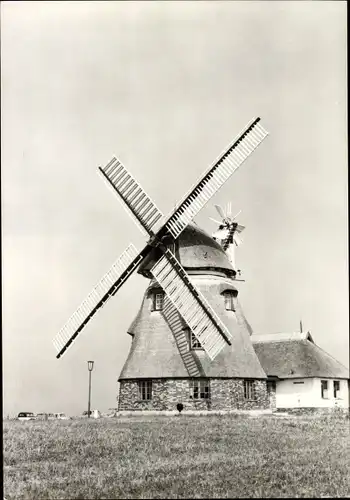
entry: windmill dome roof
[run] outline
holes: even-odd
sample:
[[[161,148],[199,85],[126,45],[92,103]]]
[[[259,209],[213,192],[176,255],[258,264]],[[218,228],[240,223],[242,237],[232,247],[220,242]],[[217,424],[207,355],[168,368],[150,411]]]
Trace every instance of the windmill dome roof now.
[[[235,275],[235,272],[225,252],[222,248],[220,244],[215,241],[212,237],[195,223],[192,223],[187,226],[176,240],[167,246],[175,255],[183,267],[187,270],[211,270],[220,271],[229,276]],[[147,277],[150,277],[149,271],[157,260],[160,258],[161,254],[158,249],[154,249],[143,262],[138,271],[141,274]]]

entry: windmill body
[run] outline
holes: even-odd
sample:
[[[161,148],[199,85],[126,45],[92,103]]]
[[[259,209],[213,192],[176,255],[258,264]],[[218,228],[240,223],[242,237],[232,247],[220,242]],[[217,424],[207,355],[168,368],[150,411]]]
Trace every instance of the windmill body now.
[[[131,337],[130,351],[119,378],[119,411],[146,410],[175,410],[178,403],[182,403],[186,409],[232,410],[237,409],[269,409],[269,399],[266,390],[266,376],[255,353],[250,337],[252,330],[245,317],[238,298],[238,291],[234,270],[225,252],[217,242],[195,224],[190,224],[176,241],[174,252],[177,258],[190,277],[213,309],[232,334],[231,345],[226,345],[213,361],[196,340],[176,309],[172,307],[159,285],[150,275],[150,270],[157,256],[152,254],[140,267],[138,272],[149,281],[140,309],[128,330]]]

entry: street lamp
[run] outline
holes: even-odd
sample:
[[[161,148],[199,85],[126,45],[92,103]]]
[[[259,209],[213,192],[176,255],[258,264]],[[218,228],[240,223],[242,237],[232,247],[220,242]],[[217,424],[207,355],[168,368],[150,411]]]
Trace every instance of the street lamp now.
[[[88,418],[90,418],[90,412],[91,394],[91,373],[93,369],[94,363],[94,361],[88,361],[87,364],[88,362],[89,380],[89,386],[88,403]]]

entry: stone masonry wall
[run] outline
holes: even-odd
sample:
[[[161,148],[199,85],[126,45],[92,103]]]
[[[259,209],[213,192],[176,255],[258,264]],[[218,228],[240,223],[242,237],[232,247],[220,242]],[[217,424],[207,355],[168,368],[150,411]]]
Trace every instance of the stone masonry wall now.
[[[152,399],[147,401],[139,400],[138,385],[138,380],[120,380],[119,402],[118,411],[147,410],[176,410],[177,403],[182,403],[187,410],[231,410],[236,409],[240,410],[269,409],[270,403],[265,380],[255,380],[255,388],[256,400],[252,401],[244,399],[244,384],[242,379],[210,379],[210,399],[202,399],[194,400],[190,398],[189,379],[152,379]]]
[[[242,410],[263,409],[267,409],[270,407],[269,400],[266,388],[266,380],[255,380],[255,388],[256,400],[246,400],[244,397],[244,381],[240,379],[211,379],[211,393],[212,409],[219,410],[228,410],[235,409]]]

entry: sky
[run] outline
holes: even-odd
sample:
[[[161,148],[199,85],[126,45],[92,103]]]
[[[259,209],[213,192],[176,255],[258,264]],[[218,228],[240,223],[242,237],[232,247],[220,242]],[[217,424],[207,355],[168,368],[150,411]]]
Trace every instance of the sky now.
[[[116,406],[117,380],[132,342],[126,331],[139,309],[148,280],[135,273],[108,304],[96,315],[62,358],[56,360],[52,339],[73,312],[131,241],[140,250],[147,241],[98,173],[97,167],[118,156],[165,215],[251,119],[259,115],[269,136],[196,217],[197,224],[211,234],[217,227],[208,217],[216,217],[214,203],[224,206],[231,200],[233,213],[240,211],[239,222],[246,226],[236,258],[245,280],[238,289],[243,310],[255,333],[298,332],[300,318],[318,345],[348,367],[349,353],[348,280],[346,42],[346,2],[237,1],[233,2],[1,2],[1,144],[3,413],[12,416],[20,411],[81,413],[87,408],[88,388],[87,359],[95,362],[92,374],[92,407],[103,411]]]

